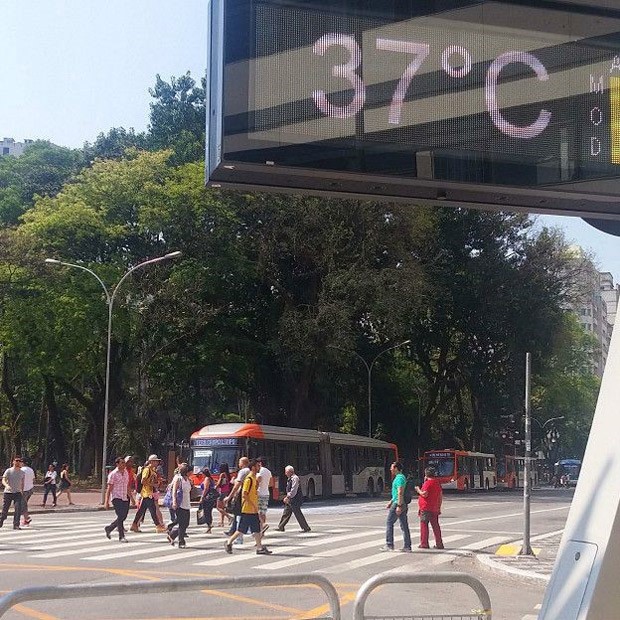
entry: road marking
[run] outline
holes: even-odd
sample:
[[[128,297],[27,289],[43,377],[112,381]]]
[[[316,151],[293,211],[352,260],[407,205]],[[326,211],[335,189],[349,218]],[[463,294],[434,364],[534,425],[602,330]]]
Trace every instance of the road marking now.
[[[87,549],[83,548],[78,549],[74,549],[66,551],[58,551],[50,553],[36,554],[32,557],[39,558],[50,558],[63,557],[73,555],[77,555],[89,552],[95,552],[107,550],[111,548],[112,543],[109,540],[106,545],[98,546]],[[147,543],[133,543],[141,545]],[[116,557],[116,554],[113,555]]]
[[[448,523],[450,527],[463,524],[491,520],[504,519],[514,517],[522,517],[524,512],[519,512],[500,515],[482,517],[473,519],[467,519]],[[561,507],[537,510],[532,510],[530,514],[539,514],[564,510],[569,510],[570,505]]]
[[[103,561],[113,559],[128,557],[133,557],[137,555],[154,554],[166,554],[175,549],[169,545],[165,546],[163,545],[151,544],[139,542],[135,542],[121,548],[124,549],[130,547],[126,552],[125,550],[108,553],[101,555],[93,555],[81,558],[82,559],[88,561]],[[110,550],[109,546],[91,550],[91,551]],[[208,549],[203,552],[208,554]]]
[[[178,551],[177,553],[171,554],[156,558],[151,558],[139,560],[135,561],[138,563],[145,563],[158,564],[173,561],[182,561],[193,557],[202,556],[206,556],[204,555],[210,551],[203,549],[199,550],[182,552]]]
[[[247,562],[250,558],[259,557],[255,553],[252,547],[252,554],[240,552],[234,553],[234,555],[230,555],[226,554],[223,546],[217,559],[207,560],[207,561],[195,563],[196,566],[217,566],[235,563],[245,561]],[[278,553],[288,553],[299,550],[299,546],[285,546],[278,549]]]

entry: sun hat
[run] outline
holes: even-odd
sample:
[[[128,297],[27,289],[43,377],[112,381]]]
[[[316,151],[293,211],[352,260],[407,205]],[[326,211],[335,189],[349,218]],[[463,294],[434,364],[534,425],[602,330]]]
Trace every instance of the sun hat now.
[[[153,454],[148,457],[148,461],[160,461],[159,457],[155,454]]]

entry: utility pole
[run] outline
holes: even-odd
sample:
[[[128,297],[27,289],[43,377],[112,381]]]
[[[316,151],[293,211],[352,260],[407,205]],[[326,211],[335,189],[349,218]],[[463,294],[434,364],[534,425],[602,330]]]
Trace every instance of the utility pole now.
[[[524,489],[524,522],[523,545],[518,555],[534,555],[530,542],[530,519],[531,487],[530,483],[531,477],[531,457],[532,453],[531,432],[530,386],[531,370],[531,353],[527,351],[525,366],[525,437]]]

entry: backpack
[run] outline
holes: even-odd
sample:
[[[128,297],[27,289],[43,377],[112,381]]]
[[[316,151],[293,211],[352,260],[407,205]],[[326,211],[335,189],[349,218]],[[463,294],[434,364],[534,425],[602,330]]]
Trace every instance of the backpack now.
[[[406,504],[410,504],[415,494],[415,488],[416,484],[414,479],[411,474],[406,477],[406,482],[404,492],[404,500]]]
[[[137,493],[141,493],[143,484],[142,483],[142,478],[143,468],[140,468],[136,474],[136,491]]]

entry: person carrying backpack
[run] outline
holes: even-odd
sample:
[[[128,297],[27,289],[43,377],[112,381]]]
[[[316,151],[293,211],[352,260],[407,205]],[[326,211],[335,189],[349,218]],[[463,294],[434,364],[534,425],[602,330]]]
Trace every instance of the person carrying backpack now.
[[[416,486],[415,490],[419,497],[418,502],[419,506],[420,528],[420,543],[419,548],[425,549],[429,549],[429,523],[431,524],[435,540],[435,549],[444,549],[439,521],[439,516],[441,512],[442,498],[443,497],[441,484],[436,478],[435,468],[429,467],[425,469],[425,479],[422,487]]]
[[[411,552],[411,538],[408,520],[408,505],[405,498],[405,493],[407,482],[405,475],[403,473],[403,465],[398,461],[391,464],[390,471],[393,477],[391,499],[387,506],[388,512],[386,527],[386,540],[385,545],[381,547],[381,551],[394,551],[394,524],[398,519],[403,535],[403,545],[402,552]]]

